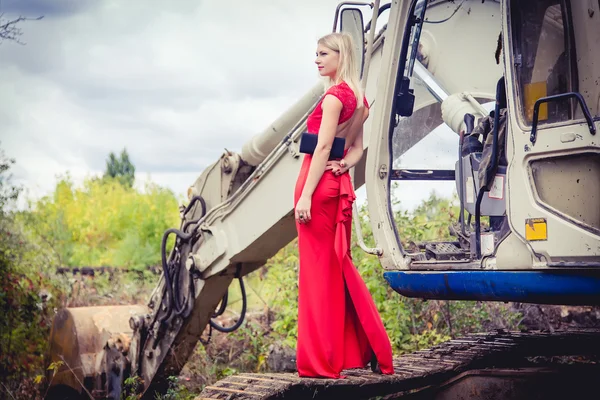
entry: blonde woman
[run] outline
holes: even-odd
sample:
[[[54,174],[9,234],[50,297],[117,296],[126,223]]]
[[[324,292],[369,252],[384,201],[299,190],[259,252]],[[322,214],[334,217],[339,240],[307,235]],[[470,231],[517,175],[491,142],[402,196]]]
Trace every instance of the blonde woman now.
[[[363,125],[369,114],[368,104],[360,89],[351,37],[343,33],[333,33],[319,39],[315,61],[321,76],[326,78],[328,88],[320,102],[307,120],[307,133],[318,134],[317,143],[312,154],[305,154],[296,185],[294,197],[296,225],[298,232],[300,265],[299,272],[299,291],[297,367],[300,377],[344,378],[340,374],[343,369],[364,368],[371,361],[372,370],[393,375],[392,354],[390,342],[376,307],[368,290],[352,261],[350,247],[352,217],[352,206],[355,196],[348,170],[359,162],[363,154]],[[336,161],[329,158],[335,137],[345,138],[344,157]]]

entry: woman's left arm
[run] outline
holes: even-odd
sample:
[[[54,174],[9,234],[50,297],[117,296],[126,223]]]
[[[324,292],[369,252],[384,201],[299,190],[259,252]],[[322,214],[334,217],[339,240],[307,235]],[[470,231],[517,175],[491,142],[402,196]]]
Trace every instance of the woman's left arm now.
[[[341,161],[329,161],[327,164],[326,169],[330,169],[336,175],[341,175],[357,164],[361,159],[364,153],[363,146],[363,125],[369,115],[369,111],[368,107],[363,107],[362,110],[361,115],[354,115],[351,124],[349,128],[351,131],[349,135],[354,135],[355,139],[352,145],[348,150],[346,155]]]
[[[325,170],[326,165],[329,158],[343,104],[338,98],[332,95],[326,95],[321,106],[323,111],[321,123],[318,135],[317,144],[313,153],[306,181],[300,198],[296,206],[296,219],[302,213],[306,215],[305,222],[307,222],[311,219],[310,210],[312,196]]]
[[[345,169],[348,170],[356,165],[360,161],[362,157],[364,152],[363,145],[363,128],[361,123],[359,131],[353,144],[348,150],[346,155],[340,162]]]

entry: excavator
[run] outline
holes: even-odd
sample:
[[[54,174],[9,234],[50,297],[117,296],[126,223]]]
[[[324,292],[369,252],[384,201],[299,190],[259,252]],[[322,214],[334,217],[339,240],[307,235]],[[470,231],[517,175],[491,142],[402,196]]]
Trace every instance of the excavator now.
[[[592,306],[600,304],[600,143],[597,133],[600,116],[600,2],[596,0],[393,0],[381,5],[379,0],[370,3],[345,1],[335,9],[333,28],[352,35],[359,58],[358,67],[371,112],[364,129],[365,155],[350,172],[356,189],[366,185],[368,217],[375,247],[366,246],[359,224],[355,224],[357,246],[379,260],[385,280],[399,295],[423,299],[468,300]],[[243,145],[240,152],[227,151],[203,171],[188,191],[188,204],[180,206],[181,227],[166,230],[162,242],[162,276],[146,305],[69,308],[60,310],[54,318],[50,341],[50,362],[63,361],[53,373],[47,398],[120,399],[128,376],[141,378],[140,397],[149,399],[167,390],[169,377],[179,373],[208,326],[226,333],[240,326],[244,315],[231,327],[221,326],[214,318],[226,309],[228,287],[237,279],[244,296],[243,278],[257,269],[296,237],[292,197],[294,182],[302,161],[298,143],[308,116],[325,91],[320,81],[262,132]],[[495,332],[470,335],[394,359],[395,376],[380,375],[367,370],[349,370],[341,380],[299,378],[295,373],[238,374],[203,389],[201,399],[350,398],[457,399],[592,398],[599,373],[600,329],[559,331]],[[409,181],[454,181],[461,212],[450,231],[454,240],[404,244],[393,217],[392,200],[394,189]],[[402,156],[438,128],[456,132],[454,169],[418,169],[403,165]],[[168,238],[174,238],[173,248],[167,252]]]

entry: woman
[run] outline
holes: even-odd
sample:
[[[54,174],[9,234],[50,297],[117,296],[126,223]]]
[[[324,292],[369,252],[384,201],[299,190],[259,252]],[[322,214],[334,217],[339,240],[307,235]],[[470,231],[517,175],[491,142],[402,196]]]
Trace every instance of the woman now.
[[[318,133],[318,142],[312,155],[305,155],[295,188],[294,200],[300,259],[297,362],[299,377],[341,378],[340,372],[345,369],[365,367],[370,360],[374,370],[378,361],[381,373],[393,375],[392,354],[390,342],[371,296],[352,262],[350,250],[352,207],[355,196],[348,170],[359,162],[363,153],[363,124],[369,114],[367,101],[360,92],[351,36],[341,33],[334,33],[321,38],[318,42],[316,62],[320,75],[327,78],[330,86],[307,121],[308,133]],[[338,161],[328,161],[333,141],[336,136],[345,138],[344,158]]]

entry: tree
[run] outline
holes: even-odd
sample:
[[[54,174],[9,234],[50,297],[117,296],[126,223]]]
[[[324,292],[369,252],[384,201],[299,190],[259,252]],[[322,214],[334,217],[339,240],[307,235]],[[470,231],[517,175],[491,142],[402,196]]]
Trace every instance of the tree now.
[[[44,252],[37,244],[28,241],[22,226],[15,218],[21,212],[16,210],[15,204],[22,189],[11,182],[10,168],[15,162],[0,149],[0,312],[1,316],[0,321],[0,398],[16,398],[12,393],[35,371],[43,373],[43,356],[47,346],[46,338],[49,333],[49,321],[47,312],[50,298],[55,298],[57,292],[51,284],[43,284],[42,274],[46,261],[43,257]],[[41,287],[48,290],[42,299]]]
[[[106,163],[106,170],[104,176],[106,178],[108,177],[117,179],[123,185],[131,188],[133,186],[135,178],[135,166],[131,162],[128,154],[125,147],[118,158],[113,152],[110,153]]]
[[[22,31],[19,24],[25,21],[32,20],[39,20],[43,18],[43,16],[38,17],[33,19],[20,16],[15,18],[9,19],[4,18],[4,14],[0,12],[0,44],[5,40],[13,41],[20,44],[24,44],[18,39],[22,35]]]
[[[12,176],[9,172],[10,168],[15,162],[15,160],[7,157],[2,149],[0,149],[0,215],[5,214],[5,207],[16,201],[22,188],[12,185],[11,180]]]

